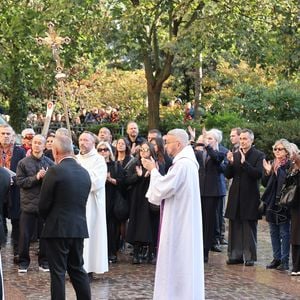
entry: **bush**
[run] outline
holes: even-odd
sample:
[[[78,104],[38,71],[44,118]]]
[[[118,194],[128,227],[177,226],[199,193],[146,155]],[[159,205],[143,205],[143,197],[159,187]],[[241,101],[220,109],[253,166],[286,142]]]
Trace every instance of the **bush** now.
[[[273,158],[272,151],[272,146],[276,140],[283,138],[300,146],[300,134],[299,136],[300,128],[300,123],[298,120],[280,121],[272,121],[274,120],[262,123],[248,123],[247,128],[253,130],[255,137],[255,144],[257,148],[265,153],[268,159]]]

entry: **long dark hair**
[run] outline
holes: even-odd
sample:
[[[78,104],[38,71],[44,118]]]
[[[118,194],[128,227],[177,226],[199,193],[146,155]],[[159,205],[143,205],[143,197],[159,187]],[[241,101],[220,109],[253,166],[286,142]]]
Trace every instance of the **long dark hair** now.
[[[130,156],[131,154],[131,150],[129,145],[126,139],[127,138],[121,137],[117,140],[115,155],[115,159],[116,161],[118,160],[118,156],[119,152],[117,149],[117,145],[119,140],[123,140],[125,144],[126,148],[125,149],[125,156]]]
[[[164,146],[164,142],[162,138],[158,137],[154,138],[153,137],[150,141],[150,142],[154,141],[155,142],[157,146],[157,150],[158,150],[156,153],[157,159],[159,163],[165,163],[164,152],[165,154]]]
[[[157,156],[155,152],[155,150],[153,144],[149,143],[151,142],[145,141],[140,145],[140,149],[143,145],[147,145],[149,148],[150,152],[150,156],[156,161],[157,161]],[[140,152],[138,153],[138,157],[139,161],[141,159]]]

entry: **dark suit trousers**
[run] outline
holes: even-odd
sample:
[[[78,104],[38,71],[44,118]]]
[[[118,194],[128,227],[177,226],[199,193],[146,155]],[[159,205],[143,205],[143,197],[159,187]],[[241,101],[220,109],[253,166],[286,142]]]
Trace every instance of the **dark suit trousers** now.
[[[30,241],[33,234],[36,229],[36,225],[38,222],[38,231],[40,236],[43,225],[42,220],[37,213],[31,213],[21,212],[20,221],[19,245],[19,265],[21,266],[28,267],[30,263],[29,249],[30,245]],[[45,241],[42,239],[40,239],[39,244],[39,252],[38,261],[39,265],[47,264],[46,251]]]
[[[219,200],[220,202],[221,197],[211,197],[201,196],[202,215],[203,233],[204,255],[205,258],[208,258],[208,253],[213,244],[215,227],[216,215],[217,207]]]
[[[241,259],[247,261],[251,260],[256,261],[257,259],[257,221],[243,220],[245,221],[237,220],[229,220],[228,245],[228,259],[237,259],[237,260]]]
[[[65,272],[67,271],[70,277],[71,282],[76,292],[77,300],[87,300],[91,299],[91,294],[88,276],[83,267],[83,238],[45,238],[47,249],[47,256],[50,270],[51,282],[51,300],[65,300]]]
[[[300,272],[300,245],[292,245],[292,264],[293,266],[292,271],[295,272]]]

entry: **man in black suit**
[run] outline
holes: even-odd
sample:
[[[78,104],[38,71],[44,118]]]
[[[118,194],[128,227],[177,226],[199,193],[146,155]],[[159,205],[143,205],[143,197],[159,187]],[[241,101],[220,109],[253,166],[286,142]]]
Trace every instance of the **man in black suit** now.
[[[18,162],[25,157],[25,150],[21,147],[14,145],[14,136],[15,134],[11,126],[7,124],[0,124],[0,165],[9,169],[15,173],[17,168]],[[12,231],[12,237],[14,257],[14,263],[18,263],[18,251],[19,229],[20,205],[20,190],[16,183],[16,178],[14,175],[12,178],[12,184],[10,187],[10,191],[8,201],[4,202],[3,213],[3,217],[4,227],[7,234],[6,221],[6,217],[9,217],[11,219]]]
[[[87,171],[78,164],[73,155],[73,148],[71,139],[66,136],[57,136],[54,140],[52,148],[54,158],[57,165],[49,168],[44,178],[41,190],[39,206],[39,213],[45,220],[45,225],[41,237],[46,240],[47,254],[51,277],[51,299],[56,300],[65,300],[65,272],[68,272],[78,300],[86,300],[91,299],[91,295],[88,276],[83,267],[83,242],[84,238],[88,238],[88,231],[86,221],[86,203],[90,191],[91,185],[90,177]]]
[[[257,258],[257,222],[259,218],[259,201],[260,197],[259,188],[259,181],[263,173],[263,164],[264,154],[255,148],[252,144],[254,140],[254,135],[252,131],[248,129],[243,129],[240,135],[240,143],[239,150],[233,153],[230,150],[227,154],[227,158],[229,162],[225,170],[225,175],[228,179],[232,179],[232,183],[230,187],[225,217],[229,219],[228,246],[228,259],[227,264],[242,264],[245,262],[245,266],[253,266]]]

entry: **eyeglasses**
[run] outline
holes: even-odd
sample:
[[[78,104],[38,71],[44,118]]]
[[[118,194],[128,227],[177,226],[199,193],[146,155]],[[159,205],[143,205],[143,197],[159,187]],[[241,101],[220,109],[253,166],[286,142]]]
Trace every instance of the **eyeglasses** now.
[[[273,151],[280,151],[285,150],[285,148],[273,148]]]
[[[110,150],[107,148],[98,148],[97,151],[97,152],[101,153],[99,152],[106,152]]]
[[[140,148],[140,150],[138,151],[143,152],[149,152],[150,150],[151,149]]]
[[[164,145],[173,144],[171,143],[176,143],[178,141],[168,141],[170,142],[164,141]]]

